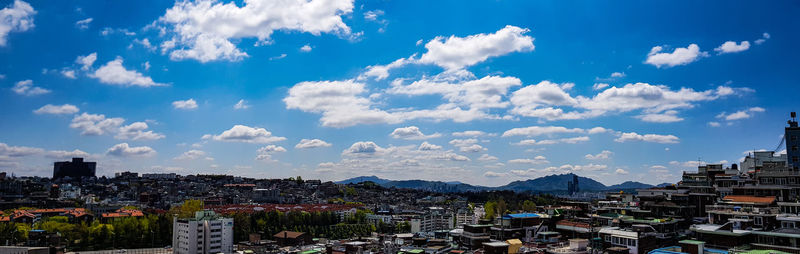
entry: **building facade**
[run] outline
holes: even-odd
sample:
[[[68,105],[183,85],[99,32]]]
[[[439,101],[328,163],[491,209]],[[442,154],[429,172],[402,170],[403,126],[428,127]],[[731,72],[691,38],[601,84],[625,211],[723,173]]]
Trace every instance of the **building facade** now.
[[[188,254],[233,253],[233,219],[220,217],[212,211],[197,211],[194,218],[182,219],[174,218],[173,225],[173,253],[178,254]]]

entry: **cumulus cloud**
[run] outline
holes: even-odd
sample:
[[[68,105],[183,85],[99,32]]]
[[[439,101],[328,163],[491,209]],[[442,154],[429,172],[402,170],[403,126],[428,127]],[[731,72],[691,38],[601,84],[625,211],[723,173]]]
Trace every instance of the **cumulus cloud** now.
[[[719,53],[717,54],[735,53],[745,51],[749,49],[751,44],[747,41],[741,41],[741,42],[737,44],[736,42],[732,41],[727,41],[715,49],[714,50]]]
[[[72,150],[74,151],[56,150],[48,151],[45,153],[45,157],[53,159],[69,159],[71,158],[80,157],[84,158],[90,156],[90,154],[84,151],[77,149]]]
[[[80,64],[82,70],[87,70],[91,68],[96,60],[97,60],[97,54],[98,53],[94,52],[90,54],[85,56],[79,56],[76,58],[75,63]]]
[[[674,110],[670,110],[660,113],[643,114],[636,117],[646,122],[663,123],[669,123],[683,121],[683,118],[677,116],[678,112]]]
[[[220,60],[237,61],[249,55],[237,47],[232,41],[247,38],[257,38],[257,45],[264,45],[272,43],[272,33],[277,30],[289,32],[293,31],[306,32],[316,36],[322,33],[331,33],[343,36],[356,36],[341,18],[351,13],[354,5],[352,0],[332,0],[328,1],[316,0],[286,0],[280,1],[248,0],[239,5],[233,2],[225,3],[208,0],[192,2],[188,1],[176,2],[154,25],[168,33],[170,39],[162,43],[162,51],[167,52],[172,60],[193,59],[202,62]]]
[[[312,51],[312,47],[309,45],[307,44],[303,46],[300,49],[300,51],[304,52],[308,52]]]
[[[615,171],[616,174],[623,175],[628,175],[629,173],[629,172],[621,168],[617,168]]]
[[[175,109],[190,110],[192,110],[198,108],[198,106],[195,100],[191,98],[190,99],[184,100],[173,101],[172,104]]]
[[[156,140],[161,139],[165,137],[165,135],[151,131],[148,131],[149,126],[144,122],[134,122],[132,124],[120,127],[116,136],[115,137],[116,139],[129,140]]]
[[[255,143],[271,143],[286,140],[286,138],[284,137],[273,136],[272,133],[263,128],[251,127],[243,125],[234,125],[231,129],[224,131],[218,135],[205,135],[204,139],[210,138],[216,141],[232,142]]]
[[[459,151],[464,152],[473,153],[486,151],[487,149],[480,145],[476,144],[472,144],[472,145],[463,146],[459,147]]]
[[[635,132],[628,132],[626,133],[621,133],[619,137],[614,141],[618,142],[641,141],[647,142],[662,143],[666,144],[673,143],[679,143],[679,138],[673,135],[669,135],[649,134],[642,135]]]
[[[521,136],[525,136],[529,137],[536,136],[556,134],[569,133],[583,133],[585,130],[578,128],[568,128],[560,126],[529,126],[531,127],[515,128],[505,131],[502,135],[502,137]]]
[[[497,134],[493,133],[487,133],[483,131],[473,130],[469,130],[467,131],[458,132],[454,132],[450,135],[457,137],[473,137],[490,136],[494,136]]]
[[[268,145],[263,147],[262,147],[257,150],[257,155],[256,160],[270,161],[272,157],[273,154],[279,152],[286,152],[286,149],[280,146],[272,145]]]
[[[233,107],[233,108],[238,110],[241,109],[248,109],[250,107],[244,99],[240,99]]]
[[[69,104],[57,105],[47,104],[34,111],[32,111],[36,114],[74,114],[80,111],[79,110],[76,106]]]
[[[483,154],[477,159],[480,161],[494,161],[498,160],[498,157],[489,155],[490,154]]]
[[[81,135],[86,135],[93,136],[116,132],[120,126],[124,123],[124,119],[119,117],[113,118],[107,118],[102,114],[90,114],[85,112],[80,115],[76,115],[72,120],[70,127],[72,128],[81,130]]]
[[[343,155],[347,155],[356,156],[364,155],[369,156],[377,154],[384,150],[384,149],[379,146],[371,141],[360,141],[353,144],[347,149],[343,151]]]
[[[433,64],[440,66],[448,70],[454,70],[464,68],[486,60],[490,57],[494,57],[516,52],[534,51],[533,39],[535,38],[525,35],[531,30],[509,25],[493,33],[489,34],[478,34],[465,37],[457,37],[453,35],[448,38],[442,37],[437,37],[425,44],[425,48],[429,50],[420,57],[419,62]]]
[[[516,143],[512,143],[515,145],[548,145],[564,143],[567,144],[574,144],[589,141],[591,139],[587,136],[580,136],[578,137],[565,138],[555,139],[546,139],[542,140],[528,139],[522,140]]]
[[[318,139],[302,139],[295,147],[295,148],[300,149],[306,149],[324,147],[328,147],[332,146],[331,144],[322,140]]]
[[[410,126],[406,127],[397,128],[389,135],[392,137],[398,139],[415,140],[435,138],[441,137],[441,134],[437,133],[432,134],[428,135],[423,134],[417,126]]]
[[[44,151],[43,149],[39,148],[20,146],[10,146],[5,143],[0,143],[0,158],[5,156],[10,157],[21,157],[39,154],[43,153]]]
[[[747,119],[751,117],[753,113],[762,112],[766,111],[764,110],[766,109],[759,107],[752,107],[745,110],[735,111],[737,112],[729,113],[723,112],[717,115],[716,118],[723,119],[727,121],[732,121],[744,119]]]
[[[127,143],[122,143],[115,145],[110,148],[106,151],[106,154],[114,156],[123,157],[149,157],[155,155],[156,151],[150,147],[146,146],[132,147]]]
[[[126,87],[135,86],[143,87],[166,86],[166,84],[154,82],[151,77],[145,76],[143,74],[136,71],[126,69],[123,65],[123,59],[120,57],[115,58],[117,59],[108,62],[93,72],[90,76],[98,79],[101,83]]]
[[[604,150],[597,154],[587,154],[586,153],[585,158],[591,160],[595,160],[608,159],[614,153],[608,150]]]
[[[77,78],[76,74],[74,70],[65,69],[60,72],[62,75],[63,76],[70,79],[75,79]]]
[[[702,52],[697,44],[691,44],[685,48],[675,48],[672,53],[664,52],[660,52],[665,49],[661,46],[656,46],[651,49],[647,56],[645,63],[653,65],[659,68],[664,67],[672,67],[680,65],[685,65],[695,61],[700,58],[708,56],[708,52]]]
[[[595,83],[592,88],[594,90],[601,90],[607,87],[609,87],[609,84],[607,83]]]
[[[74,116],[70,125],[71,128],[77,129],[81,130],[81,135],[92,136],[111,134],[116,134],[115,139],[130,140],[156,140],[164,138],[165,135],[148,130],[149,127],[147,123],[143,122],[135,122],[129,125],[124,125],[125,119],[117,117],[113,118],[106,118],[106,116],[102,114],[91,114],[83,112],[82,114]]]
[[[441,150],[442,148],[442,146],[437,145],[429,143],[426,141],[422,143],[421,143],[417,150],[424,151]]]
[[[34,28],[34,20],[33,16],[37,13],[31,5],[24,1],[19,0],[15,0],[14,3],[0,10],[0,48],[7,45],[8,36],[10,32],[24,32]]]
[[[508,177],[509,175],[508,173],[496,172],[492,171],[488,171],[484,173],[484,177],[494,178],[499,177]]]
[[[30,96],[45,94],[49,93],[52,91],[47,89],[40,87],[34,85],[32,80],[24,80],[15,83],[15,85],[10,89],[14,92],[21,95]]]
[[[532,164],[536,165],[541,164],[548,164],[549,162],[546,158],[546,157],[539,155],[541,156],[537,156],[532,159],[513,159],[508,161],[508,163],[515,164]]]

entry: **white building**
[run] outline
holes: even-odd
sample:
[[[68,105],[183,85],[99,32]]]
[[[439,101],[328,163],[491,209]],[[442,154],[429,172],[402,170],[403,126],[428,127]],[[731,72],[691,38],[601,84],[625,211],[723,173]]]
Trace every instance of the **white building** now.
[[[753,171],[762,167],[764,162],[779,163],[787,163],[787,153],[776,154],[771,151],[754,151],[753,153],[749,153],[740,164],[740,170],[743,174],[749,171]]]
[[[212,211],[197,211],[194,218],[182,219],[174,218],[173,227],[173,253],[178,254],[198,254],[233,253],[233,219],[220,217]]]

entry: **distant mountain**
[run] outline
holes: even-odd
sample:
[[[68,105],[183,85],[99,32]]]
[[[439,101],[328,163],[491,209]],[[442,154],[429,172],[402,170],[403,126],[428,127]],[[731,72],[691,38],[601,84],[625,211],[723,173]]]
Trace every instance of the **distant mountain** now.
[[[356,184],[358,183],[370,181],[375,183],[379,185],[382,185],[391,180],[383,179],[378,177],[373,175],[374,176],[364,176],[356,177],[336,182],[342,184]]]
[[[656,185],[656,187],[665,187],[673,185],[675,183],[663,183]]]
[[[387,188],[398,188],[413,189],[447,193],[456,192],[503,190],[508,190],[520,192],[530,191],[537,192],[560,192],[567,191],[567,183],[573,179],[574,174],[551,175],[522,181],[515,181],[503,186],[495,187],[489,187],[466,184],[456,181],[447,182],[420,180],[393,180],[383,179],[376,176],[360,176],[336,182],[342,184],[355,184],[370,181]],[[607,186],[590,178],[578,176],[580,191],[596,191],[619,190],[640,189],[654,187],[651,185],[632,181],[628,181],[617,185]]]
[[[521,192],[527,191],[542,192],[562,191],[566,191],[567,189],[568,182],[572,181],[574,174],[551,175],[522,181],[515,181],[503,186],[497,187],[497,189],[504,190],[509,190]],[[600,191],[608,189],[605,185],[590,178],[578,176],[579,187],[581,191]]]
[[[627,181],[620,184],[612,185],[607,187],[607,189],[612,190],[617,190],[636,189],[642,189],[655,187],[653,185],[637,182],[631,181]]]

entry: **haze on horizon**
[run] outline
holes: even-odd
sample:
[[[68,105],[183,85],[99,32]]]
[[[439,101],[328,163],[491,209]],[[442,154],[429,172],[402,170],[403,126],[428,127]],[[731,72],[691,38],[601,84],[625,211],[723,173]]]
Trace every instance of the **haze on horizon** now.
[[[702,2],[678,1],[658,3],[631,1],[608,3],[550,1],[366,1],[338,0],[235,1],[132,1],[128,2],[0,0],[0,137],[0,171],[22,175],[51,176],[53,162],[81,156],[98,163],[98,176],[122,171],[227,174],[263,178],[301,177],[308,179],[336,180],[372,175],[391,180],[420,179],[493,186],[552,174],[575,173],[609,185],[631,180],[652,184],[678,181],[682,170],[694,171],[699,163],[738,163],[750,150],[776,150],[790,111],[798,111],[800,40],[800,6],[795,2]]]

